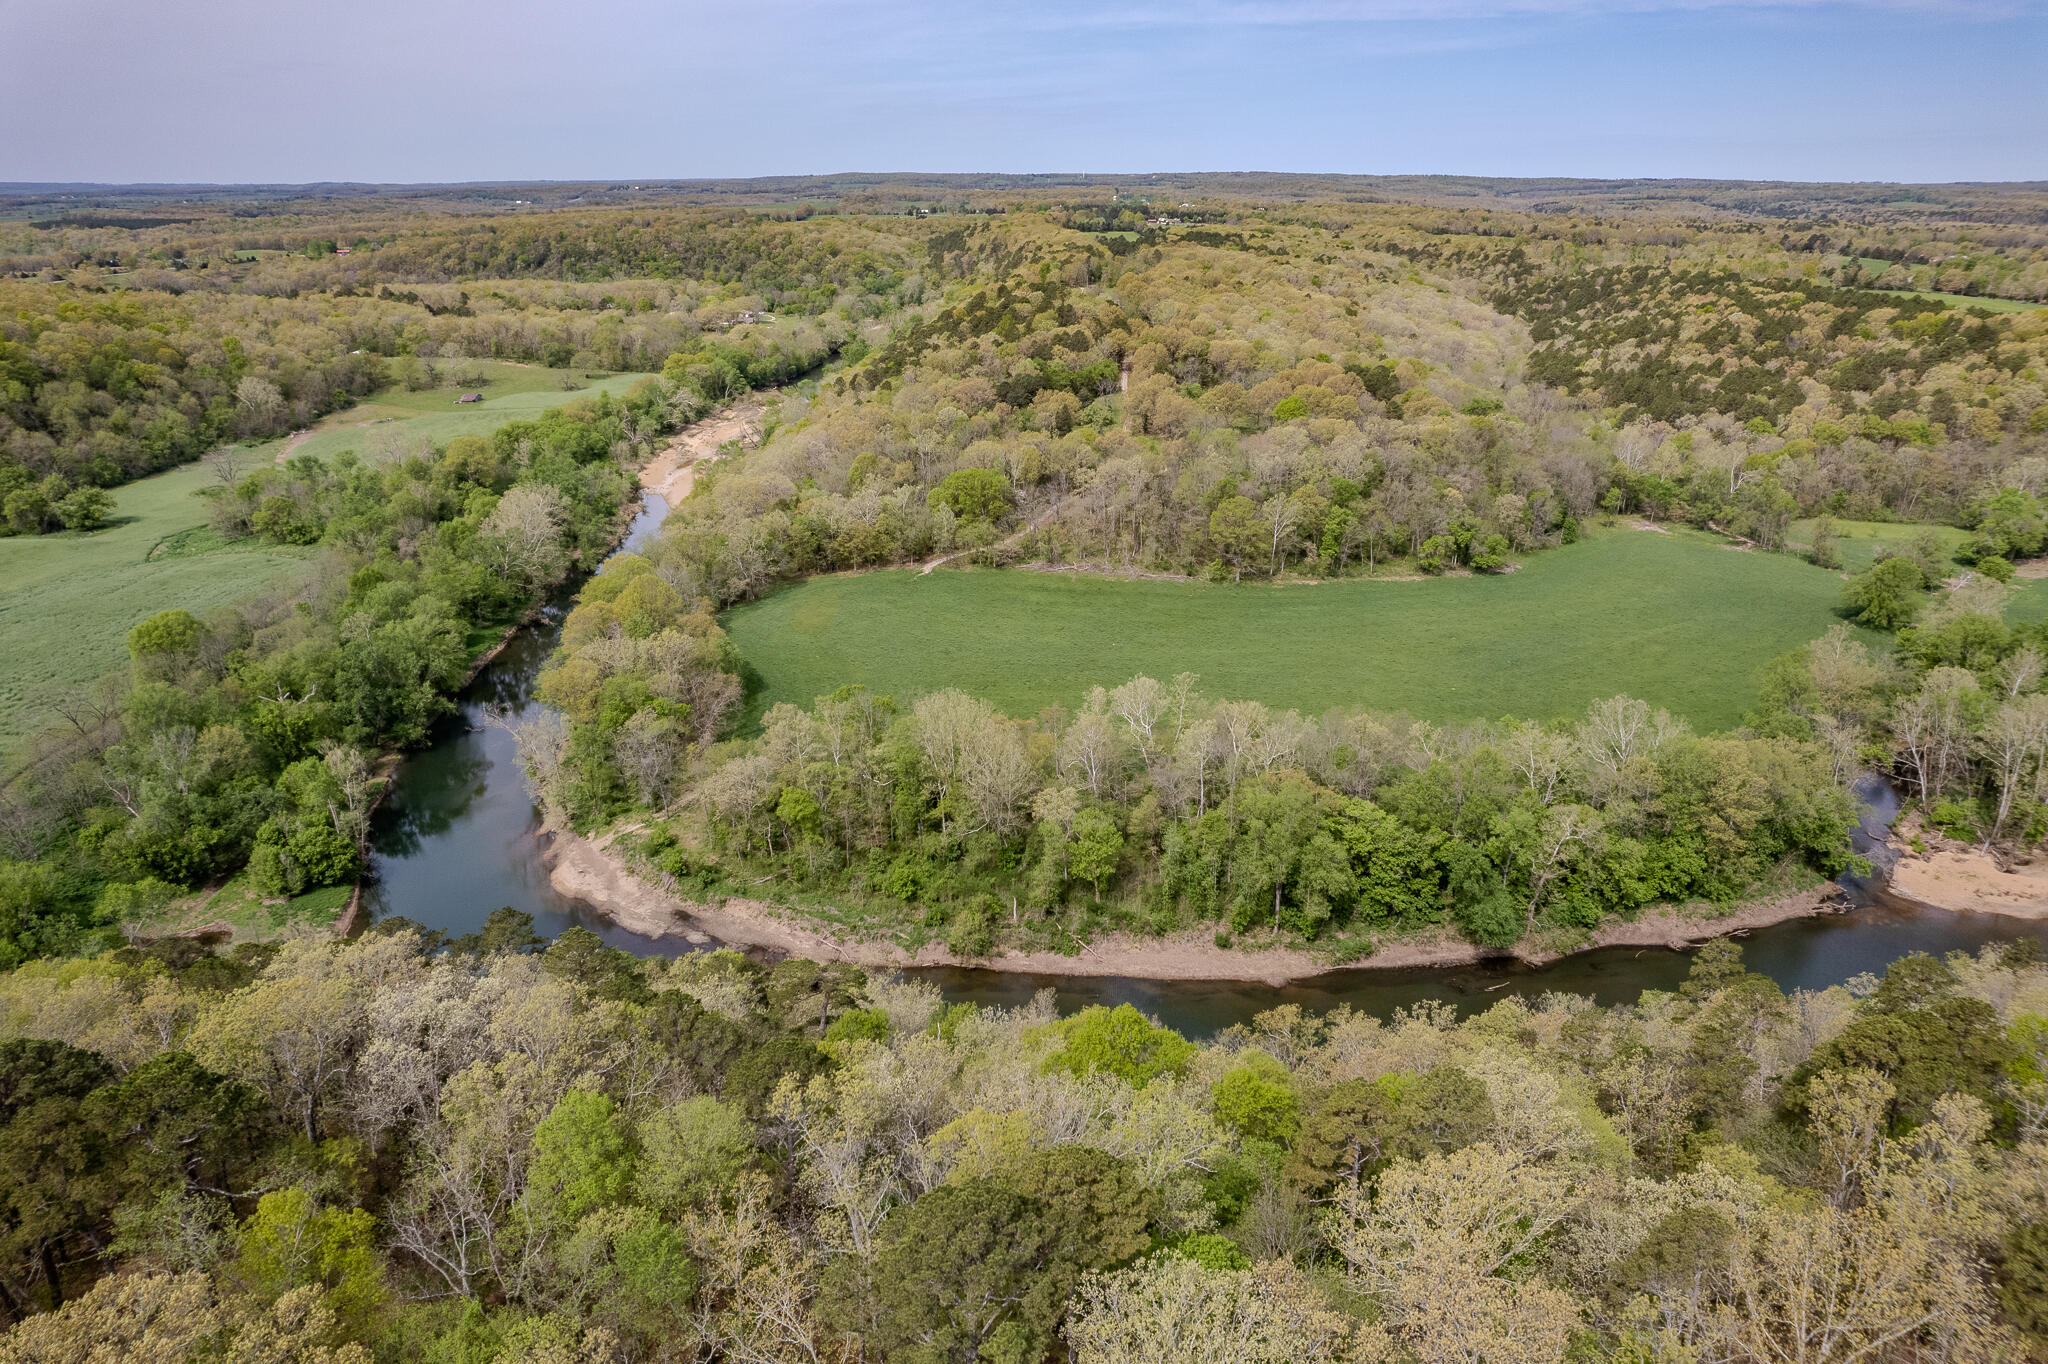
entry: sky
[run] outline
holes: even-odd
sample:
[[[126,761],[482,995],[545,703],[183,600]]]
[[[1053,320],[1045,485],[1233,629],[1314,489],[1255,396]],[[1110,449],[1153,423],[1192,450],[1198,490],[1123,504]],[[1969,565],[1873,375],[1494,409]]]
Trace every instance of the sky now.
[[[322,6],[265,0],[0,0],[0,181],[274,183],[697,178],[867,171],[1128,172],[1216,170],[1895,181],[2048,179],[2048,0],[1787,0],[1742,4],[1711,0],[1003,0],[351,0]]]

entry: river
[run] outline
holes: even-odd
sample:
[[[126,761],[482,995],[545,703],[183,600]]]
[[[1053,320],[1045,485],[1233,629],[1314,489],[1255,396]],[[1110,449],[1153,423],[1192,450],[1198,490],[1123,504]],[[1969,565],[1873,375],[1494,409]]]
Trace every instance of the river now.
[[[534,916],[537,931],[550,936],[581,925],[612,945],[643,955],[676,955],[702,948],[681,936],[650,938],[620,930],[592,906],[557,894],[548,881],[541,815],[528,794],[510,733],[482,721],[488,707],[519,717],[532,708],[534,680],[556,643],[573,588],[518,634],[464,693],[459,712],[442,723],[429,747],[407,758],[373,824],[373,850],[364,899],[372,917],[400,915],[452,935],[476,931],[493,910],[510,905]],[[1063,1013],[1093,1004],[1132,1003],[1191,1037],[1202,1038],[1285,1002],[1320,1012],[1341,1004],[1380,1015],[1426,1000],[1443,1000],[1463,1011],[1482,1009],[1504,997],[1566,990],[1610,1003],[1632,1000],[1644,989],[1673,989],[1689,970],[1689,952],[1615,947],[1578,954],[1540,968],[1511,963],[1409,970],[1351,968],[1290,985],[1034,975],[967,968],[920,968],[952,1000],[989,1005],[1021,1003],[1049,987]],[[1882,834],[1898,811],[1896,797],[1883,781],[1869,777],[1857,787],[1866,809],[1856,847],[1879,863],[1870,878],[1843,877],[1855,911],[1800,919],[1752,931],[1742,938],[1746,963],[1787,989],[1831,986],[1917,951],[1941,953],[2022,936],[2048,943],[2048,923],[1936,909],[1901,899],[1886,891]],[[655,533],[668,509],[661,498],[650,495],[628,531],[621,552],[635,550]]]

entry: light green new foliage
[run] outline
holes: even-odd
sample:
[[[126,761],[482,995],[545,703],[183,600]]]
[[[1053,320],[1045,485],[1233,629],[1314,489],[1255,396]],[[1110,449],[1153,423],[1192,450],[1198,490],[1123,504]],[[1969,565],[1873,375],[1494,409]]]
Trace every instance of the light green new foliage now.
[[[304,1187],[294,1187],[263,1195],[253,1216],[241,1227],[236,1275],[259,1293],[276,1296],[294,1288],[318,1284],[327,1290],[329,1304],[356,1329],[364,1328],[385,1296],[381,1264],[377,1252],[376,1220],[370,1212],[322,1207]]]
[[[573,1089],[562,1097],[534,1131],[534,1159],[528,1174],[529,1199],[538,1220],[564,1225],[572,1224],[589,1211],[622,1201],[632,1184],[634,1160],[626,1122],[607,1095]]]
[[[698,1096],[683,1101],[654,1115],[639,1127],[642,1149],[633,1187],[638,1201],[671,1217],[734,1191],[739,1174],[754,1161],[754,1129],[741,1113],[710,1096]]]
[[[1739,551],[1706,535],[1615,530],[1526,558],[1513,574],[1411,581],[1348,581],[1284,586],[1137,581],[1015,571],[896,571],[812,579],[726,613],[727,632],[762,684],[750,701],[752,718],[781,700],[803,706],[845,684],[860,683],[901,703],[951,685],[1021,718],[1140,673],[1164,680],[1191,671],[1208,696],[1251,699],[1316,715],[1334,706],[1406,711],[1437,723],[1512,714],[1541,719],[1580,715],[1592,700],[1625,692],[1682,715],[1702,731],[1732,728],[1755,700],[1758,669],[1837,624],[1842,579],[1789,555]]]
[[[1081,1077],[1101,1071],[1141,1086],[1158,1076],[1182,1073],[1196,1052],[1195,1046],[1170,1029],[1154,1025],[1132,1005],[1122,1004],[1113,1009],[1094,1005],[1052,1026],[1065,1044],[1044,1062],[1047,1072],[1061,1070]]]
[[[1243,1062],[1224,1074],[1211,1089],[1217,1120],[1252,1139],[1273,1142],[1291,1142],[1300,1128],[1299,1099],[1285,1067],[1267,1053],[1255,1050],[1245,1052]]]

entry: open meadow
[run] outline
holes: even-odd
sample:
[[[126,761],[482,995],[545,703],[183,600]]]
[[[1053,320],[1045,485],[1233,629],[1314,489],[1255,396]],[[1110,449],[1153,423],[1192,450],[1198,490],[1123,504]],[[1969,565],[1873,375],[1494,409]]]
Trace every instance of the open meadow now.
[[[1707,731],[1734,726],[1755,698],[1758,670],[1772,658],[1821,634],[1838,621],[1843,579],[1789,556],[1740,551],[1704,534],[1612,531],[1533,557],[1505,576],[1267,586],[1120,580],[1032,571],[884,572],[814,579],[728,612],[726,626],[751,671],[750,720],[781,700],[803,705],[848,682],[900,699],[954,685],[1021,717],[1054,703],[1072,707],[1092,685],[1193,671],[1208,696],[1255,699],[1316,714],[1335,705],[1405,711],[1437,722],[1516,714],[1545,719],[1579,712],[1591,699],[1623,691],[1665,706]]]
[[[116,488],[112,523],[100,531],[0,538],[0,772],[28,737],[57,721],[56,702],[126,664],[125,634],[136,622],[158,611],[181,606],[197,615],[294,582],[314,551],[263,545],[254,539],[228,543],[206,528],[207,504],[196,495],[216,477],[202,462]],[[648,375],[622,374],[591,378],[580,372],[490,361],[462,361],[448,366],[457,372],[480,372],[487,380],[466,390],[486,393],[484,402],[454,407],[459,389],[393,390],[322,421],[308,438],[240,447],[238,457],[245,469],[290,453],[326,457],[351,447],[371,461],[445,443],[459,435],[481,435],[598,391],[623,393]]]
[[[324,458],[350,448],[372,463],[398,457],[466,435],[486,436],[509,422],[536,419],[544,410],[602,392],[622,395],[651,375],[639,373],[597,374],[496,361],[442,361],[442,382],[436,387],[414,391],[393,387],[365,402],[322,419],[309,434],[263,448],[272,458],[281,450]],[[481,373],[483,383],[449,384],[447,376]],[[464,392],[482,392],[484,400],[471,404],[456,404]]]
[[[1842,571],[1859,574],[1875,564],[1880,548],[1896,555],[1909,554],[1916,539],[1931,534],[1947,553],[1952,554],[1970,538],[1970,532],[1954,526],[1908,522],[1876,522],[1835,519],[1833,523]],[[1810,550],[1815,520],[1806,519],[1792,522],[1787,531],[1787,544],[1796,551],[1803,552]],[[1960,571],[1960,565],[1952,565],[1953,571]]]
[[[312,550],[263,546],[254,540],[224,544],[205,529],[207,504],[195,494],[214,478],[205,465],[191,465],[117,488],[112,523],[98,532],[0,538],[0,716],[0,771],[26,738],[58,719],[53,707],[66,695],[127,663],[125,639],[130,627],[155,612],[178,606],[198,614],[298,580],[312,555]]]

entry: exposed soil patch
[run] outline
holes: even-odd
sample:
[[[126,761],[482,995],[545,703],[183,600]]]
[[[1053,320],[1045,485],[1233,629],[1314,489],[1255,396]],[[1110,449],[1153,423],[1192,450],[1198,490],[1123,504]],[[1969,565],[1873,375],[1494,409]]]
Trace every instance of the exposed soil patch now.
[[[683,430],[640,471],[641,486],[663,498],[672,509],[687,498],[694,486],[699,467],[718,458],[720,447],[733,440],[750,441],[758,436],[764,409],[759,403],[750,403],[724,410]]]
[[[1915,813],[1900,821],[1892,842],[1901,855],[1892,873],[1891,886],[1897,893],[1923,903],[1947,910],[1992,913],[2027,919],[2048,918],[2048,862],[2006,865],[1986,849],[1950,840],[1927,826]],[[1914,852],[1911,840],[1917,838],[1926,852]]]

